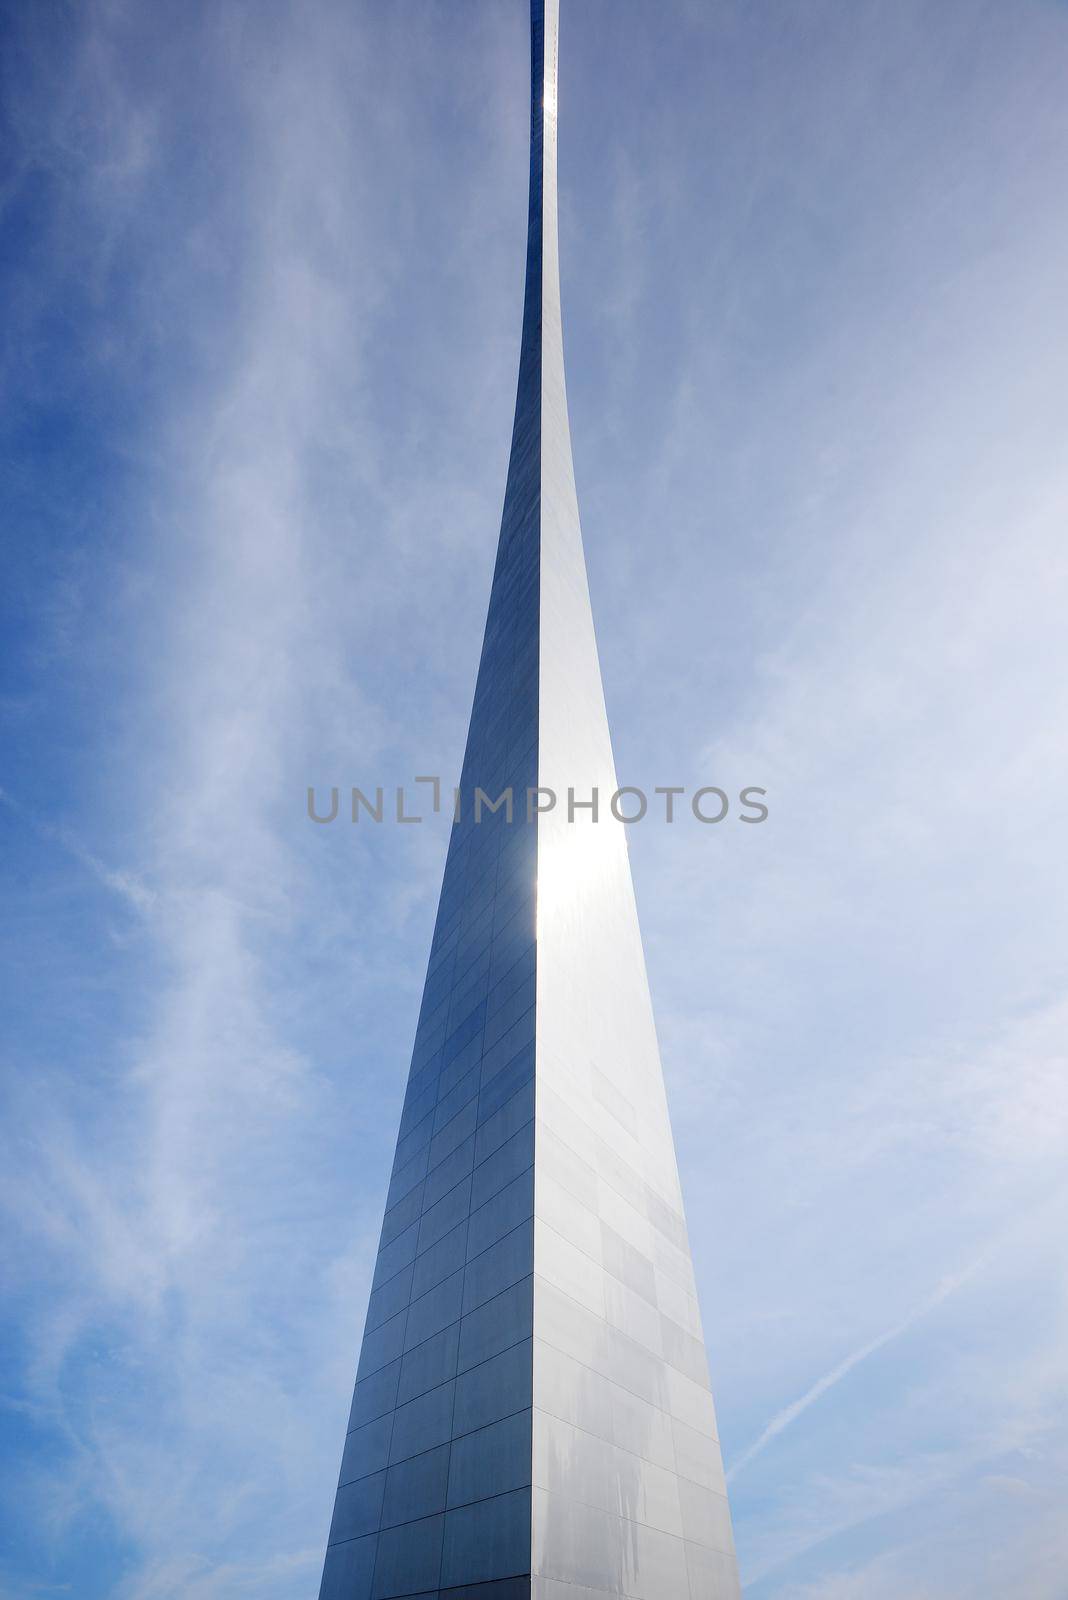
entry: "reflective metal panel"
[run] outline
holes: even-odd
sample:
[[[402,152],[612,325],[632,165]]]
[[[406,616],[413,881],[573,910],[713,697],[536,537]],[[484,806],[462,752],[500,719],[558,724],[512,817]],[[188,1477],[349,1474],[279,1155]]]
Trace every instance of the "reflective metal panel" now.
[[[527,1572],[530,1560],[530,1489],[522,1489],[480,1500],[448,1512],[446,1517],[445,1540],[441,1571],[441,1589],[488,1582],[493,1579]]]
[[[450,1452],[450,1446],[446,1444],[406,1460],[390,1468],[386,1476],[380,1523],[383,1528],[405,1523],[427,1516],[440,1508],[448,1480]]]

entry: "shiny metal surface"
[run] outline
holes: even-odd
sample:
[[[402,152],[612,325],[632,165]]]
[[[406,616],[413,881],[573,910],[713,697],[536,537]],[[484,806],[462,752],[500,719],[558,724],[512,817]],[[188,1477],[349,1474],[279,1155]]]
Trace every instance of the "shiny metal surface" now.
[[[630,872],[625,829],[605,815],[616,779],[592,620],[574,482],[563,365],[558,269],[556,75],[559,3],[546,0],[541,519],[538,782],[563,797],[601,795],[600,819],[560,803],[540,819],[538,838],[537,995],[534,1278],[534,1387],[532,1567],[534,1594],[571,1599],[585,1591],[667,1600],[729,1600],[740,1593],[678,1177]]]
[[[319,1600],[605,1600],[734,1600],[740,1593],[691,1262],[623,828],[607,811],[616,782],[587,585],[571,457],[561,335],[557,223],[557,56],[559,0],[532,0],[531,156],[526,288],[516,410],[501,532],[462,775],[461,793],[515,791],[515,814],[464,811],[452,832],[373,1282]],[[526,792],[537,787],[556,792],[556,807],[527,820]],[[567,804],[601,793],[601,820]]]

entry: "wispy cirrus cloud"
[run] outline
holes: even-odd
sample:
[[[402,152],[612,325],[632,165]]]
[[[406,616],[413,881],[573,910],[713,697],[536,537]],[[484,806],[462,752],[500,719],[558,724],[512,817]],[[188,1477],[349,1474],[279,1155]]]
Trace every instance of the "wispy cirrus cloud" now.
[[[374,686],[395,662],[430,711],[437,695],[406,655],[407,629],[430,641],[446,624],[436,607],[454,580],[414,594],[401,569],[429,547],[473,541],[439,510],[454,481],[450,462],[420,445],[428,482],[395,511],[386,479],[400,461],[382,448],[383,324],[402,311],[391,278],[425,220],[379,183],[375,148],[388,139],[399,162],[415,155],[375,57],[393,38],[394,89],[426,81],[440,59],[413,21],[341,13],[187,13],[172,33],[134,5],[90,9],[61,46],[30,17],[18,32],[28,76],[12,99],[22,158],[15,193],[45,176],[41,281],[19,281],[20,333],[31,344],[58,307],[82,299],[72,367],[80,395],[108,413],[96,449],[118,445],[121,466],[94,461],[92,489],[118,520],[47,656],[87,678],[97,703],[47,727],[75,752],[58,794],[15,775],[9,828],[76,947],[49,949],[50,925],[26,924],[50,976],[95,998],[60,1005],[83,1031],[15,1029],[8,1044],[11,1150],[0,1192],[18,1232],[9,1253],[26,1344],[11,1351],[34,1426],[6,1467],[19,1475],[26,1522],[12,1535],[19,1584],[125,1596],[283,1594],[315,1588],[386,1162],[379,1129],[396,1116],[408,1025],[372,1018],[372,992],[412,1013],[439,852],[431,839],[375,872],[355,840],[308,840],[303,787],[319,765],[355,781],[365,764],[408,760],[419,726],[395,734]],[[117,898],[138,918],[120,950],[101,938]],[[66,496],[47,531],[63,568],[72,528]],[[109,771],[80,793],[82,743]],[[46,92],[61,47],[71,82],[56,102]],[[32,660],[16,719],[39,703]],[[433,383],[447,355],[418,363],[420,382]],[[480,116],[493,122],[501,102],[483,96]],[[492,548],[492,509],[484,532],[471,550]],[[94,714],[107,694],[120,715]],[[69,254],[86,289],[72,291]],[[458,482],[458,504],[481,492]]]

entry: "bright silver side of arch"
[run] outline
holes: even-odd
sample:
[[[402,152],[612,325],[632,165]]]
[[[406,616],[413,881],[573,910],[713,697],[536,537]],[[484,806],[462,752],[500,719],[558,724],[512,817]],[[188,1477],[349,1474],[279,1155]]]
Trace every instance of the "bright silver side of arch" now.
[[[649,1600],[737,1600],[740,1590],[695,1286],[624,830],[610,818],[567,809],[568,789],[581,801],[597,791],[604,807],[617,785],[592,618],[575,487],[563,364],[557,208],[557,57],[560,0],[544,0],[544,19],[542,283],[541,516],[538,784],[555,791],[558,804],[538,822],[532,1589],[538,1600],[602,1600],[606,1592]]]

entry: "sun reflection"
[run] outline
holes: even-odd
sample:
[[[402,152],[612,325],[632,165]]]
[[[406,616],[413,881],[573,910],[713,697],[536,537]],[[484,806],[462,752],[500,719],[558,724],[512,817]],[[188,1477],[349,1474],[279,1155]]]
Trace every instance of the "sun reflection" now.
[[[621,848],[625,849],[620,826],[610,818],[593,823],[587,815],[578,814],[572,822],[566,821],[566,804],[564,800],[557,815],[549,814],[540,821],[537,896],[537,929],[539,939],[550,929],[573,928],[584,921],[590,909],[602,901],[618,869]]]

